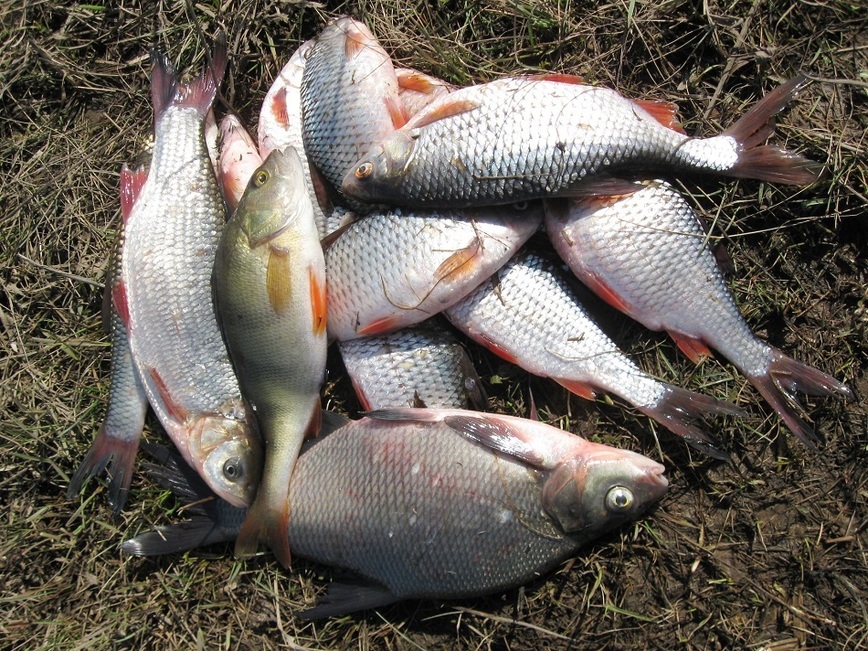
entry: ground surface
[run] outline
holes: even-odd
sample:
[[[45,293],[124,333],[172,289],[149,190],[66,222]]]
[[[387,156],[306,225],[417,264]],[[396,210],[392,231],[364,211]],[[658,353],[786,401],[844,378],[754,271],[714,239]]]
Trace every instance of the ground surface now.
[[[860,2],[572,2],[553,1],[295,3],[264,0],[219,3],[127,2],[81,4],[39,1],[5,3],[0,12],[0,324],[0,470],[0,647],[8,649],[208,648],[509,649],[855,649],[868,647],[868,560],[866,556],[866,461],[868,457],[868,345],[866,147],[868,72],[868,15]],[[544,418],[602,441],[642,451],[666,463],[672,490],[649,517],[592,545],[551,575],[519,591],[458,603],[414,602],[373,613],[313,624],[298,621],[292,612],[309,605],[331,576],[328,569],[299,561],[289,573],[267,556],[239,563],[225,546],[156,561],[121,557],[117,544],[154,523],[177,519],[175,501],[138,476],[125,514],[113,520],[101,485],[94,481],[79,502],[64,501],[66,486],[99,425],[108,395],[109,346],[100,326],[101,287],[118,217],[118,170],[148,145],[150,117],[148,46],[156,43],[183,67],[197,66],[217,29],[228,32],[231,64],[218,109],[233,108],[254,127],[259,105],[276,72],[300,41],[314,36],[328,18],[348,11],[365,20],[396,60],[463,85],[513,71],[555,70],[582,75],[589,82],[617,87],[626,95],[676,101],[688,133],[710,135],[729,124],[763,93],[801,69],[816,77],[781,120],[776,140],[829,165],[825,180],[803,191],[750,182],[690,181],[694,201],[724,236],[735,269],[730,284],[754,331],[789,353],[850,383],[856,401],[813,400],[808,411],[827,443],[817,452],[798,444],[732,367],[718,359],[696,367],[679,355],[669,340],[621,319],[612,319],[612,335],[649,371],[668,381],[738,402],[750,412],[746,419],[714,422],[714,432],[736,459],[731,466],[693,458],[666,433],[655,444],[648,421],[610,403],[586,403],[472,348],[494,409],[526,415],[530,389]],[[330,406],[352,413],[357,407],[337,366],[326,388]],[[151,418],[148,438],[164,436]]]

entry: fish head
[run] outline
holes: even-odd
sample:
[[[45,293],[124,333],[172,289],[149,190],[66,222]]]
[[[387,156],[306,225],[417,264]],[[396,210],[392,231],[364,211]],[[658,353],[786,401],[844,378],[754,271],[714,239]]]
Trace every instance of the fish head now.
[[[342,193],[360,200],[373,201],[392,198],[393,189],[400,186],[413,159],[415,148],[416,138],[413,131],[399,130],[393,132],[373,148],[344,176],[341,187]]]
[[[545,483],[542,499],[544,508],[561,526],[565,532],[590,539],[635,518],[665,494],[669,483],[663,475],[664,466],[637,453],[592,443],[582,448],[582,452],[559,463]]]
[[[191,426],[190,451],[195,466],[213,491],[220,497],[237,507],[249,506],[252,502],[260,482],[264,456],[262,445],[253,427],[246,420],[221,414],[201,415]]]
[[[291,227],[306,210],[311,211],[310,202],[304,182],[304,172],[301,160],[293,147],[273,150],[260,167],[255,170],[240,201],[235,214],[241,229],[247,237],[250,248],[254,249],[274,239]]]

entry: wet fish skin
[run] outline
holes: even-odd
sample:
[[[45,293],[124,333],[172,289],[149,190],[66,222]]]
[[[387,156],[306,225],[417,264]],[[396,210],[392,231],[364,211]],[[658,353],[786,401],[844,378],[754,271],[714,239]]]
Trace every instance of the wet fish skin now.
[[[717,448],[712,438],[691,421],[704,414],[740,414],[741,410],[733,405],[656,380],[637,367],[597,325],[563,275],[554,264],[532,251],[524,251],[513,258],[494,276],[443,313],[461,331],[500,356],[536,375],[552,378],[577,395],[591,399],[601,390],[616,395],[705,453],[724,460],[728,456]]]
[[[446,210],[406,211],[395,209],[379,211],[351,224],[326,250],[329,304],[329,336],[340,341],[347,341],[361,336],[380,335],[420,322],[438,313],[464,296],[506,262],[538,228],[542,214],[539,204],[534,203],[521,210],[511,207],[460,211]]]
[[[406,121],[398,94],[398,82],[390,57],[363,23],[348,17],[343,17],[325,26],[307,56],[301,86],[302,130],[305,149],[312,164],[330,185],[339,191],[343,177],[364,153]],[[341,196],[339,200],[355,210],[370,210],[369,206]]]
[[[479,377],[466,351],[446,324],[426,322],[385,335],[359,338],[338,343],[345,366],[363,410],[368,411],[392,407],[469,408],[484,409],[487,403]]]
[[[324,378],[327,346],[326,329],[327,309],[325,283],[325,266],[310,199],[304,184],[302,162],[293,148],[272,151],[264,163],[255,171],[237,209],[227,225],[218,248],[214,268],[214,287],[217,310],[243,395],[251,407],[265,443],[265,458],[262,482],[236,544],[236,557],[253,555],[260,542],[266,542],[284,566],[289,566],[291,559],[287,537],[289,478],[304,438],[318,435],[320,423],[320,387]]]
[[[210,66],[191,84],[179,84],[174,68],[162,54],[153,52],[152,93],[155,112],[155,144],[150,170],[128,220],[122,256],[122,283],[112,298],[125,323],[134,362],[152,408],[186,461],[192,465],[217,494],[236,505],[249,505],[258,484],[262,453],[258,437],[250,424],[214,312],[211,297],[210,280],[217,243],[225,222],[225,207],[207,151],[204,136],[204,122],[225,69],[226,57],[225,40],[218,39]]]
[[[299,616],[306,618],[334,616],[412,598],[454,598],[476,596],[510,588],[538,577],[598,536],[638,516],[666,493],[667,485],[663,466],[636,453],[597,444],[542,423],[512,417],[457,410],[402,409],[379,412],[374,417],[353,421],[314,442],[300,457],[292,478],[290,535],[296,555],[351,570],[369,581],[355,587],[333,584],[323,603]],[[229,540],[238,532],[240,510],[217,509],[213,504],[207,513],[181,528],[167,527],[124,543],[123,549],[132,554],[172,553],[202,542]],[[194,497],[203,497],[199,491],[186,489]]]
[[[228,114],[220,121],[220,133],[218,171],[218,181],[230,214],[235,210],[246,187],[253,173],[263,162],[256,145],[236,114]]]
[[[139,378],[133,362],[125,325],[110,297],[121,282],[121,254],[124,238],[124,224],[120,225],[105,287],[103,316],[111,336],[111,380],[108,404],[104,420],[88,452],[71,479],[67,492],[67,499],[74,499],[88,480],[108,467],[109,481],[109,503],[116,516],[123,509],[128,495],[136,456],[148,406],[147,396]],[[121,171],[121,203],[123,222],[127,221],[138,194],[147,176],[147,166],[142,166],[133,171],[124,165]]]
[[[461,207],[584,194],[617,194],[611,190],[621,184],[599,175],[647,169],[681,172],[702,172],[804,185],[817,180],[819,166],[794,153],[772,146],[757,146],[771,134],[770,118],[781,110],[807,80],[802,75],[773,90],[741,119],[720,135],[709,138],[692,138],[660,122],[671,118],[669,105],[662,111],[652,103],[632,101],[609,89],[584,85],[577,78],[569,82],[561,75],[545,77],[506,77],[485,84],[459,89],[431,103],[400,129],[387,136],[349,168],[341,183],[343,193],[358,200],[418,207],[431,205]]]
[[[338,228],[341,220],[341,214],[335,214],[329,192],[320,175],[311,169],[304,147],[302,131],[301,84],[306,59],[316,40],[312,39],[305,42],[293,53],[272,84],[263,102],[260,112],[258,127],[258,142],[260,155],[264,160],[273,150],[288,147],[294,148],[299,155],[305,171],[304,180],[313,206],[315,219],[321,239]]]
[[[652,330],[669,332],[682,350],[695,361],[711,354],[710,347],[718,351],[747,377],[800,440],[812,447],[818,438],[797,410],[796,390],[811,394],[851,396],[849,388],[832,377],[795,360],[756,337],[740,313],[708,243],[707,234],[689,203],[668,183],[657,180],[637,185],[637,192],[623,197],[606,197],[548,204],[546,226],[554,247],[579,278],[605,300]]]

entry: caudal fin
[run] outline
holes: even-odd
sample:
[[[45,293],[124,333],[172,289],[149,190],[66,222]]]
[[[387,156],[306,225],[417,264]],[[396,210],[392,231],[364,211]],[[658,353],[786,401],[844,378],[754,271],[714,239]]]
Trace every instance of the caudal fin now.
[[[729,455],[718,448],[712,437],[692,422],[705,415],[731,415],[744,416],[744,411],[734,404],[670,385],[666,385],[667,391],[663,399],[652,407],[637,407],[640,411],[680,436],[693,447],[716,459],[729,460]]]
[[[748,378],[751,383],[779,415],[791,431],[805,444],[814,450],[820,439],[809,424],[802,417],[803,410],[795,395],[796,391],[815,396],[830,396],[839,394],[847,398],[852,398],[852,393],[848,387],[831,376],[785,355],[780,350],[775,350],[768,372],[761,376],[752,376]]]
[[[138,437],[125,440],[112,436],[103,424],[94,440],[89,451],[71,479],[67,492],[67,499],[73,499],[77,497],[85,483],[108,466],[109,482],[109,502],[115,515],[119,514],[125,504],[129,491],[134,464],[139,441]]]
[[[267,544],[278,560],[284,567],[289,568],[291,564],[291,555],[288,530],[289,520],[289,501],[284,499],[278,511],[273,510],[260,490],[243,523],[237,537],[234,552],[235,558],[244,558],[252,556],[256,553],[261,543]]]
[[[769,181],[792,185],[809,185],[818,179],[822,169],[821,165],[798,154],[777,146],[761,145],[774,131],[773,117],[791,101],[799,89],[807,83],[808,78],[801,74],[776,88],[764,97],[733,125],[724,131],[722,135],[734,138],[739,144],[739,154],[737,163],[725,173],[731,176]]]
[[[210,61],[198,79],[186,84],[179,83],[176,69],[164,54],[155,49],[150,50],[153,63],[151,79],[151,89],[154,108],[155,120],[171,105],[192,107],[198,109],[204,118],[212,104],[217,90],[224,76],[228,59],[226,37],[222,31],[216,38]]]

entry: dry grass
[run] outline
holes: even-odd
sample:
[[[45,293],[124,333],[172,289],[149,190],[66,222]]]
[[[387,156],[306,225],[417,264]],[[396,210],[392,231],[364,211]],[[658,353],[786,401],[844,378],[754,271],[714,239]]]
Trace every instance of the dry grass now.
[[[572,3],[568,0],[312,3],[261,0],[215,3],[126,1],[70,5],[54,0],[17,1],[0,8],[0,268],[2,283],[0,355],[0,450],[2,517],[0,537],[0,646],[9,649],[201,648],[516,649],[855,649],[868,647],[868,566],[865,534],[868,446],[868,299],[866,295],[868,24],[858,1],[692,3],[680,0]],[[735,262],[731,285],[754,330],[785,351],[845,379],[856,390],[857,401],[811,400],[809,412],[828,443],[814,453],[793,442],[743,379],[716,359],[695,367],[678,355],[670,342],[622,319],[611,319],[612,333],[647,370],[673,382],[737,401],[750,411],[745,421],[720,422],[718,434],[738,459],[731,467],[696,459],[664,432],[655,444],[648,421],[610,404],[589,404],[473,349],[496,408],[527,414],[531,390],[542,415],[570,429],[664,459],[673,489],[651,517],[601,541],[552,574],[521,590],[460,603],[411,602],[360,616],[307,625],[294,618],[332,576],[330,570],[302,562],[286,573],[267,556],[241,564],[224,547],[153,562],[120,557],[118,543],[154,522],[176,517],[174,499],[136,477],[128,509],[118,521],[111,519],[102,488],[93,483],[80,504],[63,501],[66,486],[100,422],[108,392],[108,344],[99,322],[102,281],[118,215],[118,169],[146,147],[151,119],[147,51],[154,42],[187,67],[200,62],[210,37],[221,27],[228,32],[232,61],[220,108],[234,108],[252,124],[272,78],[300,40],[314,36],[326,18],[348,11],[365,20],[398,61],[463,85],[515,70],[559,70],[618,88],[627,95],[678,101],[688,132],[708,135],[729,124],[766,90],[801,69],[824,81],[809,86],[782,121],[776,140],[829,163],[825,180],[803,191],[750,182],[686,184]],[[345,410],[355,407],[345,379],[335,370],[328,385],[329,404]],[[151,421],[148,436],[162,436]]]

